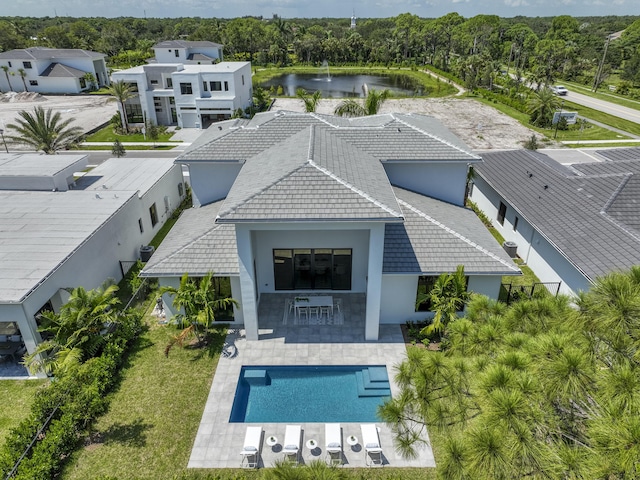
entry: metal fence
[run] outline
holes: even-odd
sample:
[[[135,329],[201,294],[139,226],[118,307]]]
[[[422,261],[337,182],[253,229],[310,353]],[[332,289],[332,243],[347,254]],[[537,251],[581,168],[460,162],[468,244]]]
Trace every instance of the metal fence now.
[[[501,284],[499,300],[508,304],[515,300],[519,300],[524,298],[529,299],[536,297],[550,294],[557,297],[562,282],[537,282],[529,285]]]

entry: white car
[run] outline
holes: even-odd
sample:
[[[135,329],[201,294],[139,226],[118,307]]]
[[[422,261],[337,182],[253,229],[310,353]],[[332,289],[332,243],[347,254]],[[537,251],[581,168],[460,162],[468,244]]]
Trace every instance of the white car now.
[[[568,93],[568,91],[564,86],[558,85],[552,87],[553,92],[558,95],[562,96],[566,96]]]

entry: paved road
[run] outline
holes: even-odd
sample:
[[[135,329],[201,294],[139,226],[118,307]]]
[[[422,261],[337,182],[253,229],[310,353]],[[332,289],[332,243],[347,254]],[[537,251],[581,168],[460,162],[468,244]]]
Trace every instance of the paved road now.
[[[578,93],[572,90],[570,90],[567,96],[561,98],[581,105],[587,107],[621,118],[638,123],[640,123],[640,110],[637,110],[606,101],[593,98],[589,96]]]

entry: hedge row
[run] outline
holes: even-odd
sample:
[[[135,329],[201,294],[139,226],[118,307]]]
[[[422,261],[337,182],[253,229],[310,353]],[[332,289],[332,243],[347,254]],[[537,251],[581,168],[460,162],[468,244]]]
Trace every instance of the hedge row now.
[[[99,416],[107,410],[109,400],[106,395],[114,388],[118,379],[118,370],[133,339],[137,337],[141,329],[141,315],[134,312],[123,317],[114,331],[106,335],[106,343],[100,355],[89,360],[69,373],[55,378],[48,386],[37,392],[29,417],[11,432],[0,452],[0,477],[5,478],[17,462],[47,418],[59,407],[48,426],[39,437],[27,456],[23,459],[14,477],[18,480],[48,480],[55,477],[61,470],[64,459],[75,449],[80,438],[79,433],[85,429]]]

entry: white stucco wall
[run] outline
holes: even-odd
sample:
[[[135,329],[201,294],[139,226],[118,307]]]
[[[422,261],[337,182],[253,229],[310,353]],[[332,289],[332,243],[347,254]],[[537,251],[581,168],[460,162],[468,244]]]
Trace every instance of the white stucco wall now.
[[[383,165],[388,176],[391,184],[435,198],[440,200],[458,205],[463,204],[467,170],[467,164],[463,162],[428,162],[424,163],[410,162],[384,162]]]
[[[380,312],[380,323],[387,324],[401,324],[407,321],[421,321],[433,316],[432,312],[415,311],[415,305],[417,294],[418,275],[410,275],[384,274],[382,278],[383,283]],[[498,298],[502,276],[469,276],[468,291],[484,295],[494,299]]]
[[[215,164],[202,162],[204,163],[193,163],[189,164],[189,177],[193,195],[193,204],[199,206],[211,203],[226,197],[238,174],[241,169],[242,165],[237,163],[219,163]]]

